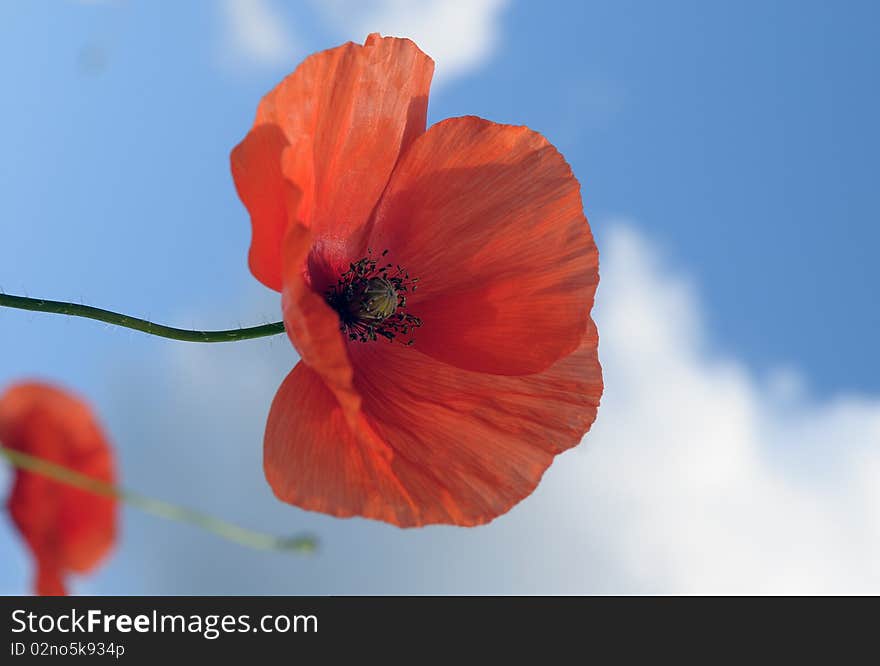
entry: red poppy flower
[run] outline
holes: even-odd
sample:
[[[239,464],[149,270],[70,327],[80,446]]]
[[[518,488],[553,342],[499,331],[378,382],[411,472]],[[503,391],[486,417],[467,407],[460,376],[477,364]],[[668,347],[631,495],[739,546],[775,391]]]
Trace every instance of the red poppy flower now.
[[[438,522],[473,526],[491,520],[531,493],[555,455],[577,444],[594,420],[602,389],[597,330],[589,317],[598,281],[598,254],[582,208],[578,183],[561,155],[542,136],[524,127],[501,125],[475,117],[451,118],[426,129],[427,100],[434,63],[411,41],[372,34],[362,46],[350,43],[309,57],[261,101],[253,128],[231,154],[236,190],[250,214],[253,234],[248,263],[256,279],[281,293],[286,330],[302,359],[282,384],[270,410],[264,444],[264,471],[276,495],[285,502],[338,516],[359,515],[408,527]]]
[[[24,470],[17,470],[8,506],[13,521],[31,550],[37,566],[35,592],[42,595],[66,595],[64,580],[68,573],[85,573],[93,569],[106,555],[116,539],[116,501],[53,480],[45,476]],[[4,446],[57,464],[108,483],[114,483],[114,467],[111,449],[87,405],[69,393],[48,385],[36,383],[23,383],[11,387],[0,399],[0,442]]]

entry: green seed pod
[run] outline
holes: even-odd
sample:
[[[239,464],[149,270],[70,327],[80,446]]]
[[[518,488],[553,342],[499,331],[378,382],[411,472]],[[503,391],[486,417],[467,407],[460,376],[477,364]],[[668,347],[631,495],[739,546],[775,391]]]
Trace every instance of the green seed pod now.
[[[382,322],[396,312],[399,300],[398,293],[391,281],[385,278],[376,277],[368,280],[360,299],[355,301],[357,309],[355,316],[362,321]]]

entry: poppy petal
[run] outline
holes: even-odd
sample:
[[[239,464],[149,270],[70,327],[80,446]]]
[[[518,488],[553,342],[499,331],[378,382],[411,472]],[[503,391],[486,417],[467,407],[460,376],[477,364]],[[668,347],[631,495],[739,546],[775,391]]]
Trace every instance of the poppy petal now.
[[[388,181],[400,153],[425,130],[428,94],[434,63],[409,39],[385,38],[371,34],[363,46],[351,43],[310,56],[261,101],[253,130],[233,153],[233,173],[240,196],[251,214],[253,229],[251,268],[257,278],[272,288],[280,289],[281,240],[289,217],[282,214],[283,198],[279,194],[281,156],[287,145],[302,146],[304,137],[309,137],[307,150],[296,150],[297,159],[285,160],[283,176],[314,205],[308,206],[308,217],[299,220],[312,228],[316,238],[343,244],[355,241],[355,232],[366,223]]]
[[[26,470],[17,470],[8,506],[13,521],[32,552],[37,566],[35,589],[41,594],[65,594],[64,576],[70,572],[84,573],[93,569],[105,556],[115,542],[117,509],[115,500],[79,489]],[[5,446],[55,463],[104,482],[113,483],[115,476],[112,452],[104,435],[87,405],[71,394],[49,385],[38,383],[22,383],[12,387],[0,399],[0,442]]]
[[[530,376],[500,377],[458,369],[400,344],[362,345],[351,355],[356,368],[355,385],[363,399],[363,415],[353,428],[345,418],[341,407],[316,374],[300,363],[288,377],[273,402],[266,433],[264,462],[267,479],[280,500],[305,508],[341,516],[359,515],[407,527],[438,523],[472,526],[490,521],[531,493],[555,455],[577,444],[593,422],[602,391],[596,328],[591,321],[578,349],[542,373]]]
[[[397,524],[409,524],[417,519],[417,510],[391,466],[392,452],[370,435],[360,416],[359,423],[351,424],[348,416],[320,376],[304,363],[299,363],[285,379],[278,391],[270,409],[264,443],[264,468],[267,480],[279,500],[308,509],[342,517],[362,515]]]
[[[284,245],[284,289],[282,293],[282,306],[286,332],[304,362],[320,375],[352,419],[360,409],[360,399],[352,386],[352,369],[340,329],[340,322],[337,313],[326,303],[325,299],[313,290],[307,280],[306,262],[312,245],[312,235],[310,230],[301,224],[293,223],[287,232]]]
[[[389,250],[389,260],[404,267],[419,280],[417,292],[408,296],[408,311],[425,321],[414,337],[416,349],[460,368],[504,375],[529,374],[542,371],[577,347],[585,331],[598,280],[598,254],[583,210],[578,183],[561,154],[540,135],[526,128],[501,125],[472,116],[439,122],[418,138],[402,157],[379,206],[368,243],[375,250]]]
[[[309,169],[311,165],[310,142],[307,137],[300,136],[291,141],[276,125],[264,124],[254,127],[245,138],[231,153],[231,169],[238,194],[250,214],[252,229],[252,239],[248,257],[249,268],[254,276],[266,286],[277,291],[282,290],[282,241],[290,218],[301,214],[311,187]],[[299,165],[298,186],[283,177],[283,166],[294,162]]]

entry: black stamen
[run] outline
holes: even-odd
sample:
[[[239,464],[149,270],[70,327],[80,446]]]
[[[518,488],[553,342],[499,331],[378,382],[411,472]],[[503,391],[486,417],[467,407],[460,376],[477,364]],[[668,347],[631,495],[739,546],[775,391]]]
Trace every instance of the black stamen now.
[[[408,273],[398,264],[396,273],[388,274],[394,265],[389,263],[377,269],[377,263],[372,257],[372,250],[368,248],[368,256],[349,265],[349,269],[341,275],[336,285],[327,290],[324,297],[339,315],[341,329],[350,340],[363,342],[374,341],[381,336],[393,342],[396,336],[411,336],[404,344],[413,345],[411,331],[423,325],[421,319],[405,312],[407,305],[406,292],[415,291],[417,279],[410,279]],[[382,258],[389,253],[387,249],[381,253]]]

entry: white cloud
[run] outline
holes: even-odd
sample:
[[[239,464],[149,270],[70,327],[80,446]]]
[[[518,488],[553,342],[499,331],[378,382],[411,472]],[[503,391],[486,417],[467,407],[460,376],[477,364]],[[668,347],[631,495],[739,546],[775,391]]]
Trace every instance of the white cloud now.
[[[598,523],[612,523],[614,528],[601,534],[609,557],[623,564],[622,574],[629,589],[683,592],[880,592],[880,492],[880,399],[841,397],[825,401],[809,399],[796,372],[773,373],[769,382],[759,382],[742,363],[729,359],[714,359],[707,353],[698,306],[690,282],[670,277],[645,239],[624,226],[613,232],[604,248],[599,321],[607,390],[596,426],[583,455],[561,460],[553,488],[557,503],[582,516],[590,534]]]
[[[373,0],[353,2],[349,0],[316,0],[315,5],[324,16],[343,33],[344,38],[361,43],[370,32],[379,32],[385,35],[410,37],[436,62],[435,83],[441,84],[476,69],[488,60],[500,40],[500,17],[508,0]]]
[[[275,65],[291,61],[298,48],[298,41],[294,37],[291,30],[270,0],[223,0],[221,7],[227,43],[224,47],[224,58],[234,59],[239,64],[242,57],[252,64]],[[231,47],[231,52],[226,53],[226,47]]]
[[[479,67],[490,58],[500,39],[500,17],[509,0],[312,0],[311,4],[319,19],[339,35],[339,42],[349,40],[362,43],[370,32],[411,38],[437,62],[434,83],[440,85]],[[307,51],[317,51],[334,45],[325,43],[304,43],[293,33],[293,27],[269,0],[223,0],[221,5],[225,34],[222,59],[238,66],[243,58],[249,64],[273,66],[298,61]]]

